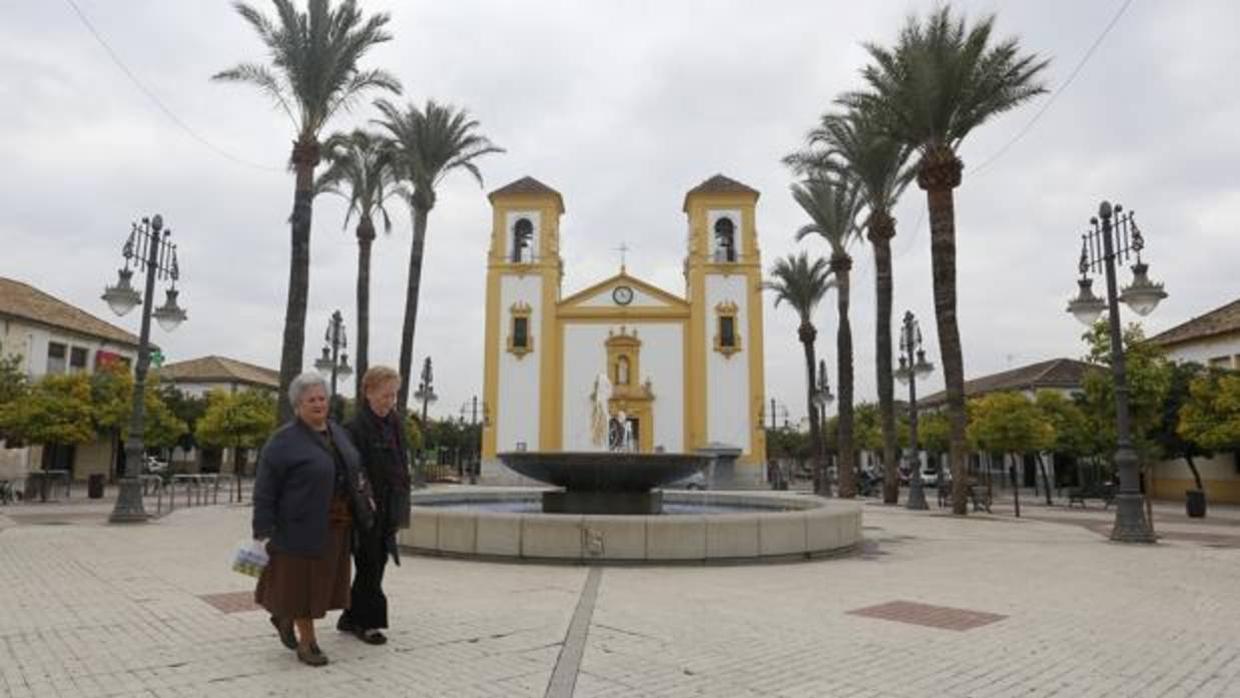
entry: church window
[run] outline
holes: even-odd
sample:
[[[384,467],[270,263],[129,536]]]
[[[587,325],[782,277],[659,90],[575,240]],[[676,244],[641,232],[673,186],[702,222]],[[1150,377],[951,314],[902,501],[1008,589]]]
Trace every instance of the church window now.
[[[516,221],[513,230],[513,240],[511,261],[516,263],[533,261],[532,256],[532,246],[534,229],[531,221],[527,218],[521,218]]]
[[[715,309],[717,317],[717,325],[714,340],[714,349],[729,358],[733,354],[741,350],[741,339],[738,333],[737,315],[738,309],[736,304],[730,301],[718,304]]]
[[[528,348],[528,319],[523,317],[514,318],[514,330],[513,334],[515,347]]]
[[[720,317],[720,325],[721,347],[736,347],[735,334],[735,317]]]
[[[731,262],[736,262],[735,239],[735,227],[731,218],[721,217],[715,224],[714,229],[716,244],[716,261]]]
[[[507,343],[508,352],[515,354],[519,359],[533,350],[533,339],[530,333],[530,317],[532,309],[527,303],[519,302],[510,307],[511,323]]]

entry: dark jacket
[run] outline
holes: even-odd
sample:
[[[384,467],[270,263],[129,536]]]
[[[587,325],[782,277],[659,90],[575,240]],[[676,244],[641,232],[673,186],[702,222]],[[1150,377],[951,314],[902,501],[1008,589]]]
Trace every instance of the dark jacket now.
[[[360,454],[362,467],[371,485],[376,511],[376,530],[382,535],[386,536],[409,526],[410,509],[410,488],[408,446],[398,411],[393,411],[385,418],[379,418],[364,401],[346,426]]]
[[[315,556],[322,553],[328,540],[328,518],[331,500],[336,487],[336,462],[325,440],[299,419],[295,418],[272,435],[261,451],[253,494],[252,534],[255,539],[269,538],[273,550],[299,555]],[[343,460],[354,525],[368,528],[373,522],[373,514],[367,501],[367,482],[360,468],[360,457],[341,425],[328,422],[331,437]]]

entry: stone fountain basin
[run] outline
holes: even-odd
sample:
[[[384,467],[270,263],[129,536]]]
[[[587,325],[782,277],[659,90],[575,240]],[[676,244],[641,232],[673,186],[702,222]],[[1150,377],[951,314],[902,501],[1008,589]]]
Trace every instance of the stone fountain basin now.
[[[573,491],[626,492],[646,492],[654,488],[686,478],[708,466],[711,460],[709,455],[674,453],[568,452],[518,452],[497,453],[505,466],[527,477]]]
[[[712,508],[712,512],[651,515],[546,514],[536,511],[542,490],[532,488],[473,489],[414,493],[410,528],[400,531],[398,541],[403,548],[419,554],[491,560],[515,560],[580,563],[671,564],[801,560],[847,553],[856,549],[862,541],[862,506],[858,503],[792,493],[667,491],[664,496],[669,504]],[[493,510],[525,502],[527,512]],[[732,513],[721,513],[719,508],[735,508]]]

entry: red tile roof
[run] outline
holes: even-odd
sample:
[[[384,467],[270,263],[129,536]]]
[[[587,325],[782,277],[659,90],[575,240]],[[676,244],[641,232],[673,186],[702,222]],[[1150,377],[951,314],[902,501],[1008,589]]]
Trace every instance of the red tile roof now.
[[[68,303],[23,282],[0,276],[0,316],[7,316],[107,340],[118,344],[136,348],[139,341],[138,336],[105,321],[86,311]]]

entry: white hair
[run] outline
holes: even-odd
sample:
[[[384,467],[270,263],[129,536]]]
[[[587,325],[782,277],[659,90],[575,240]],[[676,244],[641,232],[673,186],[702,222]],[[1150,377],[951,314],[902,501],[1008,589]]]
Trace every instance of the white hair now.
[[[303,395],[309,388],[317,386],[322,387],[326,393],[327,385],[326,381],[318,372],[312,371],[308,371],[300,374],[293,379],[290,384],[288,390],[288,396],[295,410]]]

